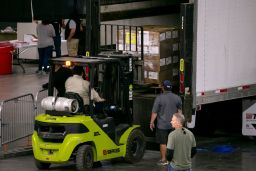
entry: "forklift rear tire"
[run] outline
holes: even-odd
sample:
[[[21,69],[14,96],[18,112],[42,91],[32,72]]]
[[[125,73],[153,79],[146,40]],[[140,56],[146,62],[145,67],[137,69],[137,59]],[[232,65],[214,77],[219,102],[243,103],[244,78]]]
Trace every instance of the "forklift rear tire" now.
[[[35,163],[36,167],[40,170],[44,170],[49,169],[49,168],[51,164],[52,163],[47,163],[41,162],[35,159]]]
[[[78,171],[84,171],[88,169],[88,170],[93,167],[93,162],[94,164],[93,158],[94,160],[93,155],[93,151],[91,146],[89,145],[83,145],[79,147],[76,155],[76,167]]]
[[[127,142],[126,150],[126,154],[124,158],[126,162],[130,163],[134,163],[139,161],[143,158],[145,150],[145,140],[144,135],[141,130],[137,129],[136,129],[132,131],[129,136]]]

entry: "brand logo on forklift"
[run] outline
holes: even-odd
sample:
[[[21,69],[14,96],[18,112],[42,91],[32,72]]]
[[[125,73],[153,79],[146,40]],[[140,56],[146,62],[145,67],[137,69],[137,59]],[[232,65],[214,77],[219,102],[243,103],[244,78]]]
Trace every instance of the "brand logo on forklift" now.
[[[103,155],[106,155],[114,153],[119,153],[120,152],[120,148],[115,149],[103,150]]]

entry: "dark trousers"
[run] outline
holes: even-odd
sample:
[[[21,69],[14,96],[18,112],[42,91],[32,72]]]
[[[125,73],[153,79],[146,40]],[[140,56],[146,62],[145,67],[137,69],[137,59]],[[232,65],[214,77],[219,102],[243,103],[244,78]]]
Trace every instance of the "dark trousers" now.
[[[60,57],[61,55],[61,36],[60,35],[56,35],[54,38],[54,43],[56,55],[56,57]]]
[[[44,71],[47,71],[48,63],[48,59],[52,57],[53,46],[47,46],[49,47],[42,48],[38,48],[39,58],[39,68],[37,69],[41,70],[44,69]]]

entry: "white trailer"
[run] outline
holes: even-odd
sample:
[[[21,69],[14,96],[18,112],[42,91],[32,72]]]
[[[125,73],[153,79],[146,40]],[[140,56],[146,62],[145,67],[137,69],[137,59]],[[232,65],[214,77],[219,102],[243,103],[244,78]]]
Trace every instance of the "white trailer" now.
[[[184,74],[184,83],[182,79],[180,85],[184,86],[184,90],[182,90],[185,99],[190,96],[192,100],[192,108],[197,109],[202,109],[205,105],[218,102],[223,102],[235,99],[244,99],[256,95],[256,50],[255,46],[256,38],[256,0],[194,0],[193,25],[193,38],[192,59],[181,55],[181,75]],[[247,117],[251,121],[246,121],[245,113],[244,112],[243,123],[243,129],[242,131],[244,135],[256,135],[256,130],[254,126],[256,122],[256,117]],[[193,127],[195,124],[195,116],[194,114],[193,121],[188,125]],[[182,29],[188,29],[184,26],[187,23],[182,23]],[[187,63],[191,63],[190,68],[185,68]],[[182,16],[182,22],[186,21],[186,16]],[[186,36],[186,31],[182,30],[184,35]],[[231,107],[236,108],[231,102]],[[191,93],[191,95],[188,94],[188,89]],[[250,108],[249,113],[253,113]],[[246,131],[246,129],[250,129],[250,131]],[[190,72],[185,72],[186,69]]]
[[[181,19],[179,23],[179,14],[151,17],[126,20],[122,20],[107,22],[104,24],[114,24],[143,25],[149,23],[153,25],[176,25],[181,24],[181,36],[180,75],[179,93],[183,98],[184,106],[183,111],[187,118],[193,120],[187,124],[189,127],[198,129],[206,133],[212,132],[216,127],[221,125],[221,120],[230,126],[234,123],[244,135],[256,135],[256,117],[250,117],[252,112],[251,103],[243,108],[243,100],[256,96],[256,50],[255,46],[256,38],[256,0],[191,0],[190,3],[181,5]],[[141,94],[134,96],[134,105],[136,110],[134,113],[135,122],[145,126],[144,134],[148,137],[154,136],[148,129],[148,124],[150,116],[152,105],[155,95]],[[147,103],[147,108],[140,109],[140,105]],[[147,115],[141,116],[142,113],[147,113]],[[165,17],[169,18],[168,22]],[[242,117],[243,110],[248,112],[244,112]],[[183,10],[183,7],[188,9]]]

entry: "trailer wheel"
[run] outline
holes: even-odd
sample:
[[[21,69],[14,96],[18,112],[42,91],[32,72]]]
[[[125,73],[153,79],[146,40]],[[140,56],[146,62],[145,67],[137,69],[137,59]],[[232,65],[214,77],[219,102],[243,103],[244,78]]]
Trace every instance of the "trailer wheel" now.
[[[139,161],[143,158],[145,150],[145,140],[144,135],[141,130],[137,129],[134,129],[130,134],[127,141],[126,150],[126,154],[124,158],[126,162],[130,163],[134,163]]]
[[[89,145],[83,145],[79,147],[76,155],[76,167],[78,171],[84,171],[88,169],[88,170],[93,167],[94,160],[93,155],[93,151],[91,146]]]
[[[49,168],[51,164],[52,163],[47,163],[41,162],[35,159],[35,163],[36,167],[40,170],[44,170],[49,169]]]

